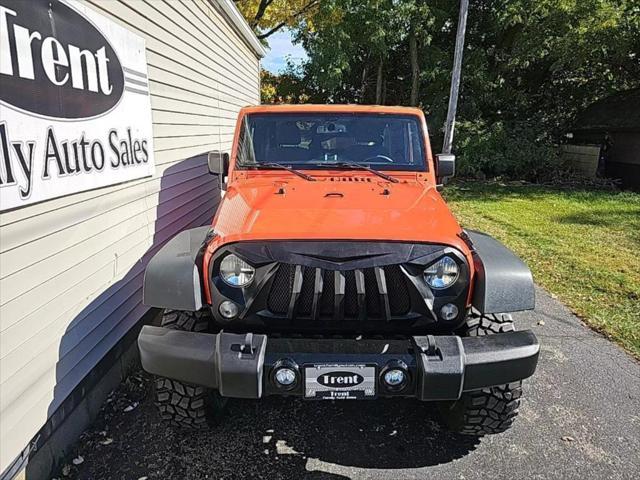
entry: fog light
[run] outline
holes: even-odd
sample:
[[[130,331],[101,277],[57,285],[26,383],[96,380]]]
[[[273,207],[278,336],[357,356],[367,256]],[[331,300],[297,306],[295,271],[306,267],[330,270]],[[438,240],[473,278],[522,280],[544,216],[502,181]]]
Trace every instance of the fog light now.
[[[386,372],[384,376],[384,380],[387,385],[394,387],[398,386],[405,382],[406,377],[404,371],[397,369],[393,369]]]
[[[410,376],[407,365],[402,360],[390,360],[383,369],[380,375],[380,380],[388,392],[399,392],[405,389],[405,388],[410,382]]]
[[[299,383],[300,379],[299,368],[295,362],[289,359],[281,359],[276,362],[270,374],[271,382],[279,389],[287,391],[294,389]]]
[[[230,319],[235,318],[238,314],[239,310],[237,305],[233,301],[226,300],[221,303],[219,307],[219,311],[220,315],[226,319]]]
[[[286,368],[281,368],[276,371],[275,375],[275,379],[278,384],[284,387],[288,387],[292,385],[296,382],[296,372],[292,369],[284,367]]]
[[[459,310],[457,306],[450,303],[443,306],[440,311],[440,315],[443,320],[448,321],[454,320],[458,316]]]

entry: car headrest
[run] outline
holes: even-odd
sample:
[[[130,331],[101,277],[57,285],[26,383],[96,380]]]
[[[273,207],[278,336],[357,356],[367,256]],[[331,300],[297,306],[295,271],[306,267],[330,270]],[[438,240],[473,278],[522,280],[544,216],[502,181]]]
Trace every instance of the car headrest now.
[[[374,144],[378,144],[381,142],[382,132],[377,128],[372,128],[372,125],[367,124],[363,125],[356,123],[351,126],[350,132],[353,136],[357,144],[367,144],[373,142]]]
[[[276,136],[278,146],[287,145],[299,145],[301,141],[301,135],[300,130],[294,122],[288,122],[280,125],[277,131]]]

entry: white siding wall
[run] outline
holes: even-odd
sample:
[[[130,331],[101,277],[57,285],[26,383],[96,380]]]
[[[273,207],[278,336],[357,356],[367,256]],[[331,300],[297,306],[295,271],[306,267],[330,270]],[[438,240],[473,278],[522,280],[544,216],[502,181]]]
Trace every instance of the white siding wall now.
[[[155,150],[156,172],[155,177],[73,195],[0,214],[0,449],[0,472],[4,470],[83,377],[147,310],[141,303],[141,288],[144,265],[160,244],[183,229],[209,223],[220,197],[215,178],[207,175],[206,151],[230,148],[236,116],[241,106],[259,103],[259,59],[221,13],[206,0],[144,1],[140,0],[86,1],[92,8],[146,38]]]

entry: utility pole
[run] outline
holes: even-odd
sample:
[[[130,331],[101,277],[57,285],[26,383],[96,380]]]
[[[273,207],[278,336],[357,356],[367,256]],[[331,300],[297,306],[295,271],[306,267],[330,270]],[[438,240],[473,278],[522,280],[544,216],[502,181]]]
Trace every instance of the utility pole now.
[[[445,131],[443,147],[443,153],[447,154],[451,153],[452,147],[456,113],[461,73],[466,27],[467,16],[469,0],[461,0],[460,7],[459,19],[458,23],[453,67],[447,118],[445,126]]]

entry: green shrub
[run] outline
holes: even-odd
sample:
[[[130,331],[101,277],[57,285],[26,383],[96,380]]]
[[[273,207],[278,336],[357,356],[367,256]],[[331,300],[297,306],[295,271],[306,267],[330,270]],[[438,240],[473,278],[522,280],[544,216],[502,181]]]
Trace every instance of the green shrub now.
[[[456,125],[456,139],[458,160],[458,173],[460,177],[483,178],[501,178],[534,182],[552,181],[562,175],[566,169],[558,153],[558,148],[547,138],[537,132],[529,125],[506,125],[500,122],[490,124],[484,121],[463,121]]]

